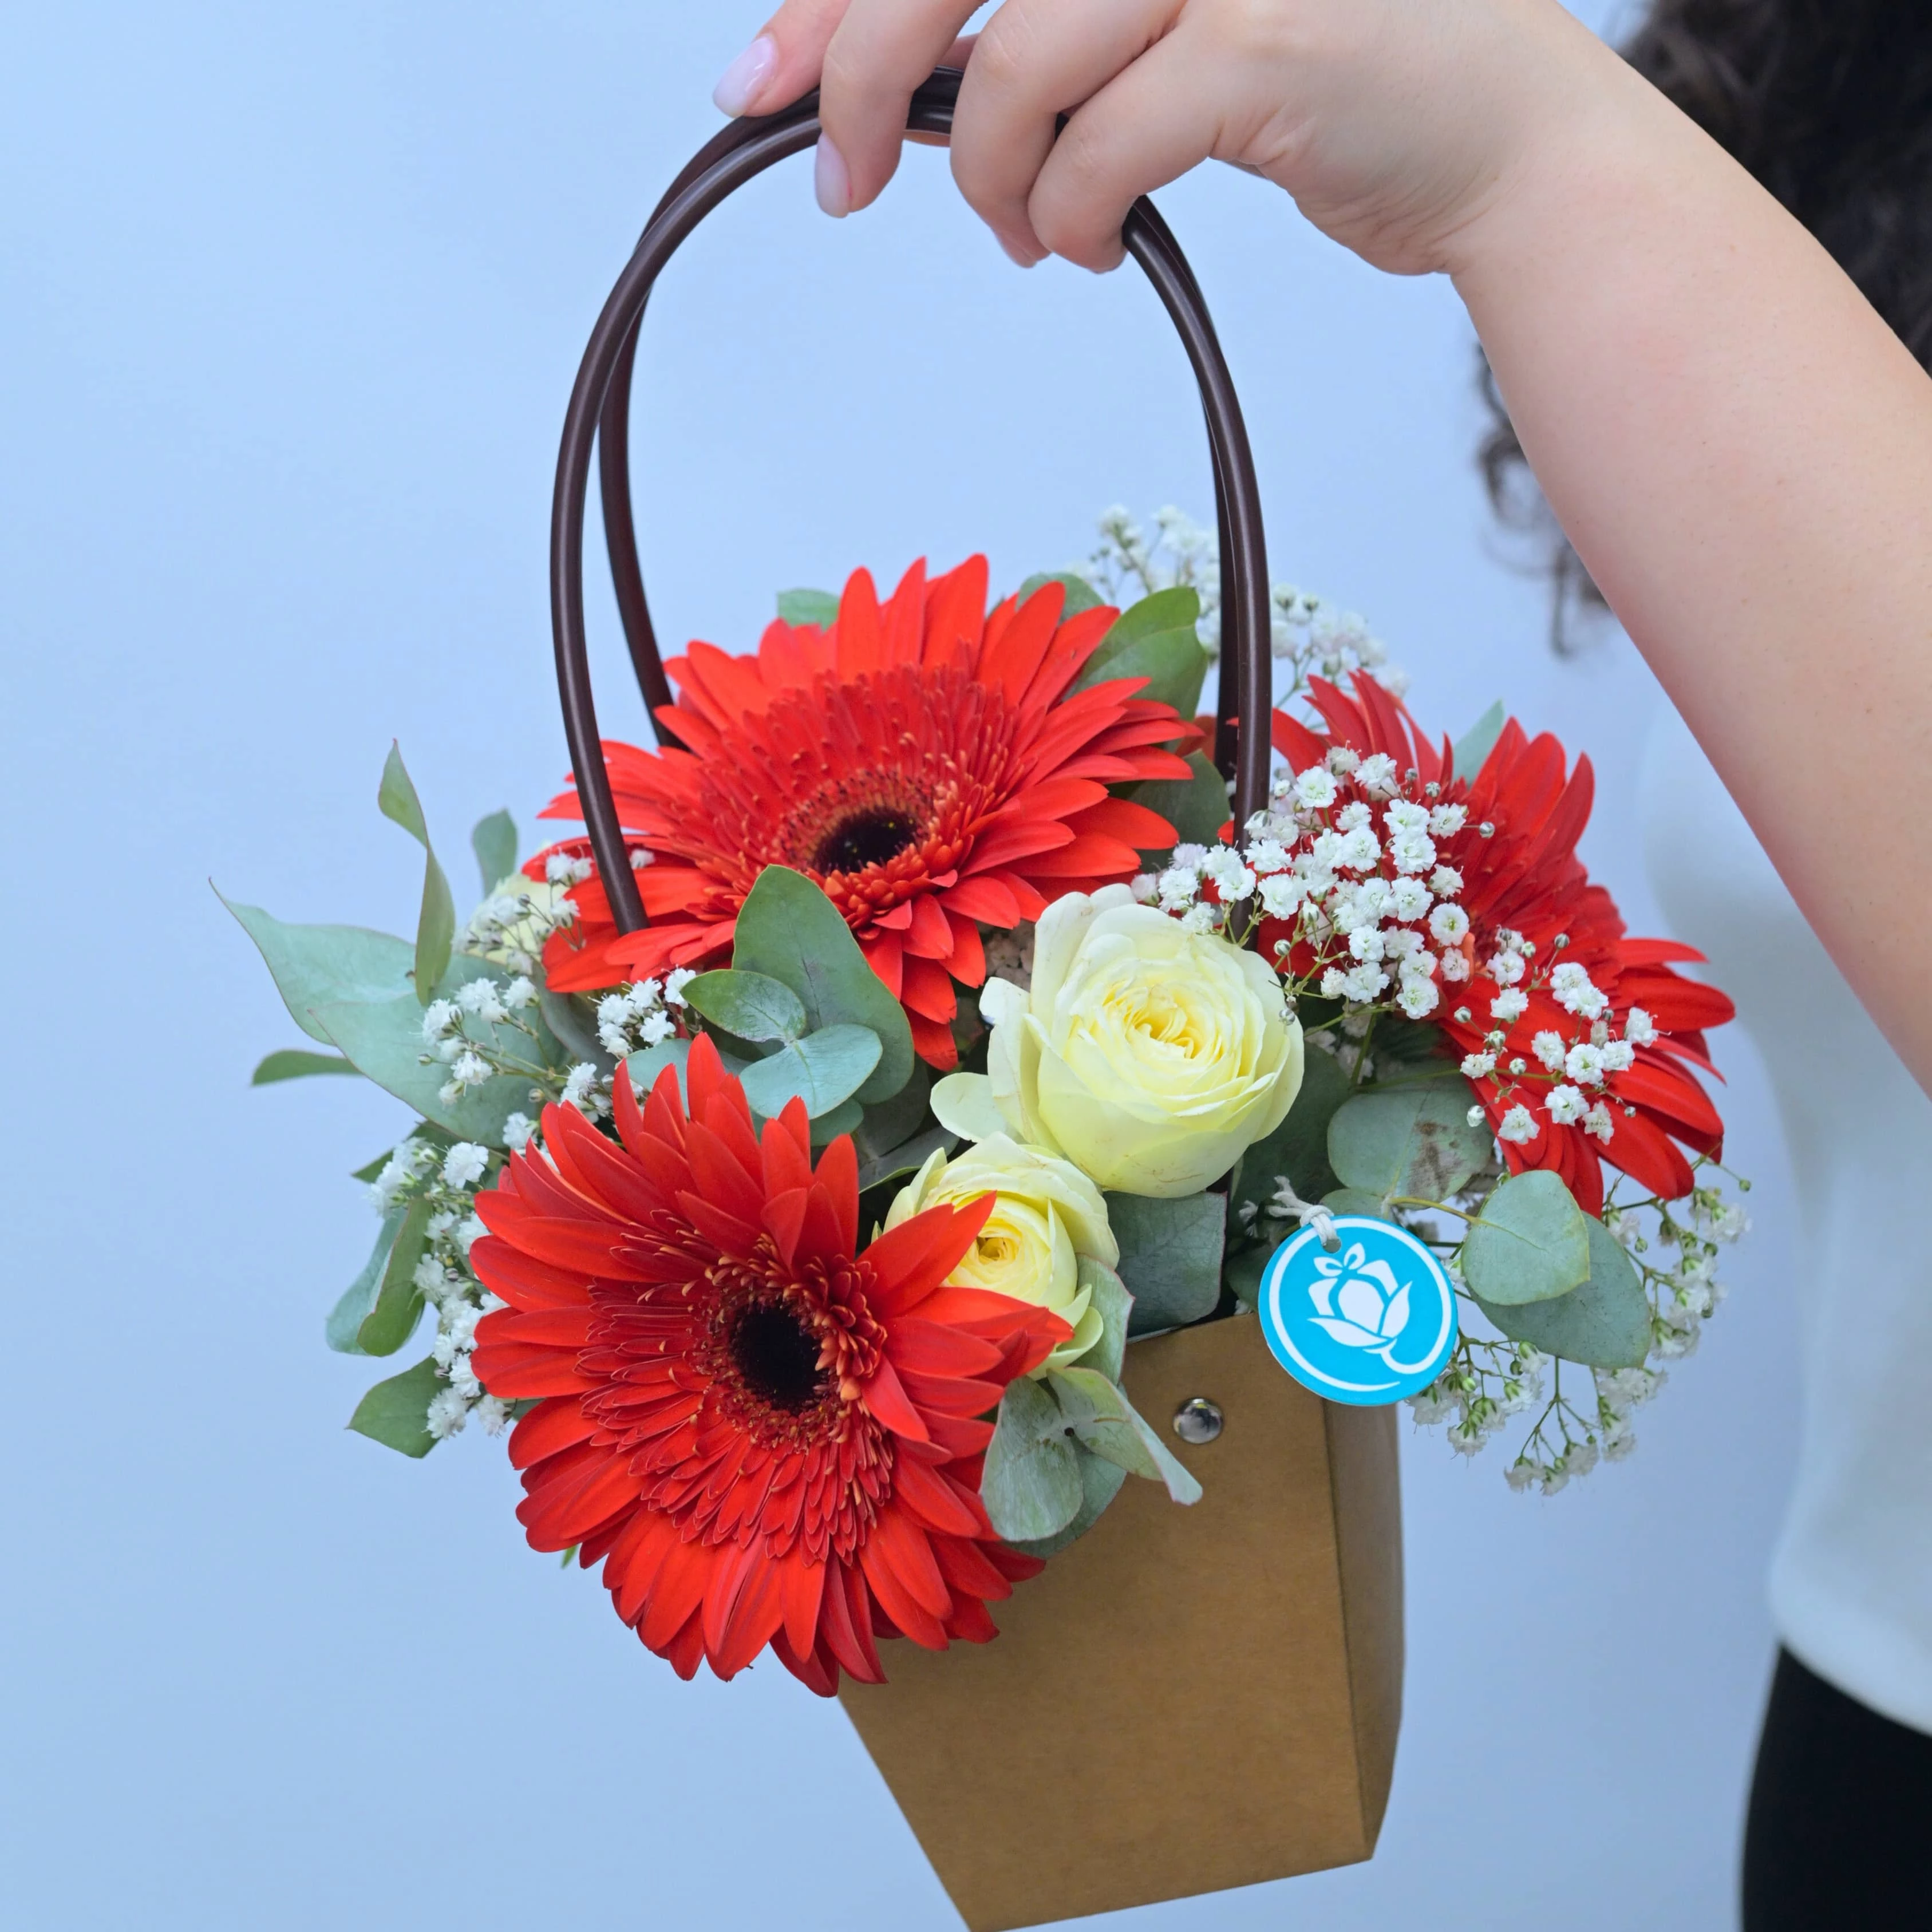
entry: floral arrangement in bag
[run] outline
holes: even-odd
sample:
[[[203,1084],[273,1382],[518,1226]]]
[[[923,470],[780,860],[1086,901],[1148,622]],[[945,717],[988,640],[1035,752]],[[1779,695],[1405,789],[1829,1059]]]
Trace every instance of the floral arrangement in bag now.
[[[1305,1226],[1322,1240],[1312,1318],[1336,1347],[1390,1358],[1408,1290],[1335,1228],[1386,1223],[1437,1257],[1455,1287],[1456,1339],[1412,1408],[1473,1454],[1514,1415],[1534,1413],[1506,1474],[1548,1492],[1634,1444],[1629,1419],[1716,1304],[1715,1249],[1743,1226],[1718,1186],[1722,1125],[1699,1077],[1728,1000],[1675,970],[1690,949],[1633,938],[1575,855],[1592,803],[1590,766],[1495,711],[1454,746],[1424,735],[1361,622],[1291,590],[1276,592],[1279,769],[1266,808],[1237,827],[1195,710],[1213,650],[1215,570],[1209,540],[1170,512],[1154,544],[1114,512],[1089,566],[1032,580],[990,608],[982,559],[929,580],[916,565],[883,602],[862,570],[839,595],[788,592],[753,655],[690,646],[656,751],[603,748],[647,924],[620,932],[584,838],[566,836],[519,866],[507,813],[476,828],[484,898],[463,923],[400,754],[391,752],[378,802],[426,853],[415,938],[282,922],[234,905],[313,1048],[270,1054],[256,1081],[352,1072],[394,1094],[417,1117],[394,1148],[360,1172],[381,1222],[368,1264],[327,1318],[331,1347],[393,1356],[434,1316],[429,1352],[368,1393],[350,1426],[417,1457],[471,1423],[508,1436],[529,1542],[602,1570],[618,1615],[681,1673],[735,1674],[766,1648],[815,1690],[885,1677],[884,1639],[938,1647],[996,1635],[988,1608],[1096,1522],[1130,1476],[1191,1502],[1199,1486],[1120,1381],[1136,1339],[1207,1319],[1252,1318],[1273,1257]],[[543,815],[577,818],[574,790]]]

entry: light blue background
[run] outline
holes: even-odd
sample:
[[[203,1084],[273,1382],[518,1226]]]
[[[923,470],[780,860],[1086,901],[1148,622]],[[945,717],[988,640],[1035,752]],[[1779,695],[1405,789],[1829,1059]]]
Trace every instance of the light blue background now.
[[[775,1670],[684,1688],[615,1622],[597,1586],[523,1547],[500,1447],[466,1437],[417,1466],[341,1430],[370,1366],[322,1351],[322,1316],[363,1259],[372,1226],[347,1174],[394,1136],[398,1109],[346,1082],[248,1090],[254,1060],[297,1036],[206,880],[295,918],[407,924],[419,861],[373,802],[384,750],[399,735],[444,846],[506,802],[524,825],[564,772],[545,620],[545,519],[560,412],[589,323],[662,185],[715,124],[709,86],[758,20],[751,4],[403,0],[70,0],[0,17],[0,640],[4,656],[9,1058],[0,1923],[31,1929],[562,1924],[922,1932],[958,1923],[842,1717]],[[1749,1053],[1726,1044],[1735,1157],[1760,1180],[1731,1304],[1642,1426],[1640,1454],[1549,1502],[1509,1495],[1496,1456],[1465,1466],[1431,1433],[1405,1442],[1410,1655],[1408,1718],[1382,1850],[1370,1866],[1124,1916],[1137,1928],[1707,1928],[1727,1922],[1742,1788],[1771,1648],[1760,1582],[1792,1454],[1795,1341],[1781,1160]],[[1001,581],[1078,556],[1104,504],[1208,506],[1206,461],[1180,354],[1135,277],[1010,269],[920,152],[879,210],[836,228],[812,212],[805,162],[766,178],[702,232],[654,305],[639,420],[644,550],[666,635],[751,642],[777,587],[988,549]],[[1162,197],[1208,292],[1246,399],[1270,513],[1274,570],[1365,610],[1412,672],[1423,715],[1460,729],[1498,694],[1597,760],[1602,800],[1586,850],[1645,925],[1630,794],[1655,689],[1620,641],[1567,665],[1546,656],[1541,593],[1497,560],[1469,455],[1479,430],[1468,325],[1448,286],[1383,279],[1315,236],[1272,190],[1216,170]],[[598,607],[608,724],[635,735],[607,603]],[[1149,1778],[1213,1778],[1154,1754]]]

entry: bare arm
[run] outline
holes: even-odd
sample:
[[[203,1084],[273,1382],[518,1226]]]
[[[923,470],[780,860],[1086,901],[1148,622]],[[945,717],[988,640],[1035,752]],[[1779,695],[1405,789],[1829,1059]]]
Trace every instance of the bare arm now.
[[[1932,1004],[1918,998],[1917,963],[1932,947],[1932,847],[1918,836],[1912,784],[1932,768],[1932,382],[1804,230],[1701,133],[1552,0],[1006,0],[974,48],[956,124],[952,166],[962,190],[1016,260],[1055,251],[1096,269],[1113,266],[1127,203],[1211,155],[1256,170],[1280,184],[1326,232],[1394,272],[1448,272],[1467,302],[1537,476],[1580,555],[1690,723],[1818,932],[1920,1083],[1932,1090]],[[896,166],[906,98],[971,15],[968,0],[790,0],[772,21],[754,85],[724,97],[737,110],[775,108],[824,74],[820,200],[839,214],[874,199]]]

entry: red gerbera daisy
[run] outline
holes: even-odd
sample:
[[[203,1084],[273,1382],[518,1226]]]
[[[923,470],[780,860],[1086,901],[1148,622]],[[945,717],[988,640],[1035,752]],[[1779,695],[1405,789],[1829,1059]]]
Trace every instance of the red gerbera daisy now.
[[[849,1138],[835,1139],[813,1167],[801,1102],[756,1132],[742,1090],[702,1036],[688,1054],[687,1114],[674,1070],[663,1072],[640,1110],[626,1079],[616,1082],[616,1144],[568,1107],[545,1110],[543,1155],[518,1154],[477,1208],[490,1232],[471,1251],[478,1277],[508,1304],[478,1324],[475,1370],[495,1396],[540,1400],[516,1423],[510,1449],[528,1493],[518,1512],[532,1546],[599,1561],[619,1615],[686,1678],[704,1659],[728,1678],[766,1646],[814,1690],[831,1695],[842,1670],[862,1682],[884,1681],[874,1640],[901,1634],[930,1648],[997,1634],[985,1606],[1042,1566],[997,1540],[978,1495],[981,1461],[1004,1385],[1036,1365],[1071,1331],[1054,1316],[992,1293],[941,1286],[973,1242],[992,1202],[926,1211],[858,1252],[857,1164]]]
[[[1703,1030],[1735,1016],[1726,995],[1672,970],[1671,962],[1702,959],[1695,950],[1667,940],[1630,938],[1607,891],[1591,883],[1575,849],[1591,811],[1594,781],[1586,757],[1567,776],[1563,747],[1548,734],[1532,739],[1510,719],[1473,780],[1451,777],[1449,743],[1432,748],[1402,704],[1368,676],[1356,673],[1352,699],[1322,680],[1311,680],[1311,701],[1328,729],[1324,735],[1277,711],[1274,743],[1298,772],[1325,765],[1334,775],[1336,797],[1322,814],[1331,822],[1352,802],[1366,806],[1380,856],[1350,876],[1432,881],[1429,908],[1410,921],[1434,997],[1419,988],[1416,1003],[1444,1031],[1445,1053],[1492,1064],[1469,1082],[1498,1134],[1510,1169],[1552,1168],[1588,1213],[1601,1212],[1605,1161],[1664,1199],[1690,1192],[1693,1172],[1677,1143],[1706,1155],[1721,1150],[1722,1122],[1691,1067],[1712,1070]],[[1388,808],[1402,800],[1430,815],[1423,848],[1399,853]],[[1294,973],[1357,964],[1339,936],[1320,954],[1304,939],[1289,957]],[[1292,928],[1270,922],[1258,936],[1266,957]]]
[[[938,1068],[954,1065],[955,982],[977,986],[986,976],[979,923],[1005,929],[1038,916],[1050,899],[1134,874],[1142,851],[1172,846],[1174,832],[1156,813],[1108,792],[1120,782],[1188,775],[1172,745],[1191,742],[1196,731],[1167,705],[1136,698],[1144,680],[1112,680],[1066,694],[1118,614],[1103,606],[1059,622],[1065,592],[1057,583],[986,613],[987,565],[978,556],[929,584],[916,563],[882,608],[867,572],[850,578],[832,628],[773,622],[751,658],[698,643],[667,667],[682,696],[660,715],[686,750],[603,746],[621,822],[650,860],[638,878],[649,926],[620,938],[594,880],[575,891],[580,917],[546,950],[550,986],[580,991],[714,959],[730,945],[739,908],[763,867],[783,864],[814,879],[844,914],[877,973],[905,1006],[920,1054]],[[552,802],[544,816],[581,818],[574,789]],[[587,842],[575,839],[551,850],[588,858]],[[526,868],[542,878],[548,852]]]

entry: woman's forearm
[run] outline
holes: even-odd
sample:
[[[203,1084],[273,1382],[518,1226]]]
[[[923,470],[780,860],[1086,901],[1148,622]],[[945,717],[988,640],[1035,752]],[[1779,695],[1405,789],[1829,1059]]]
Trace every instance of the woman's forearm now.
[[[1593,76],[1451,248],[1452,266],[1535,473],[1587,567],[1682,711],[1836,961],[1922,1084],[1932,1088],[1932,1004],[1921,998],[1917,966],[1932,943],[1932,848],[1919,832],[1915,789],[1932,769],[1932,382],[1810,235],[1698,130],[1606,52],[1615,75]]]

